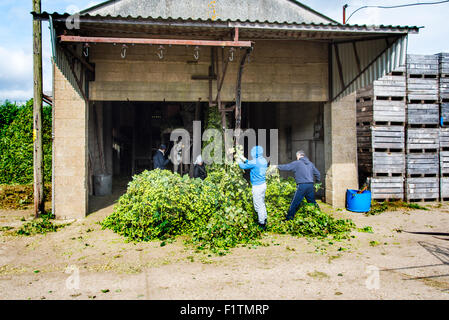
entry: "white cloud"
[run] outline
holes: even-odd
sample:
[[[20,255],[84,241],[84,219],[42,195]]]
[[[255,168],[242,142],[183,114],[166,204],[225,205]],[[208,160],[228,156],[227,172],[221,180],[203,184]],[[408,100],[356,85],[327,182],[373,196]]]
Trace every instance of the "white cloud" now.
[[[32,54],[19,49],[5,48],[0,46],[0,100],[8,99],[11,100],[22,100],[31,98],[33,90],[32,69],[33,66],[32,61]]]
[[[13,101],[21,101],[30,99],[33,95],[33,57],[32,52],[29,52],[22,49],[8,48],[0,46],[0,102],[7,99]],[[43,50],[43,88],[46,92],[51,91],[52,87],[51,54],[48,50]]]

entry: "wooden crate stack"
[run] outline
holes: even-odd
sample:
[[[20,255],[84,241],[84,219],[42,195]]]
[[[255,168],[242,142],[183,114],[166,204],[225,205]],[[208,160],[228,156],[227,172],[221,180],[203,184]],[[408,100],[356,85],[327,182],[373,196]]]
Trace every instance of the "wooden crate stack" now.
[[[439,200],[440,195],[439,166],[440,168],[439,151],[439,131],[438,127],[440,118],[439,91],[439,60],[438,56],[432,55],[407,55],[407,96],[406,165],[406,198],[410,201],[423,201],[428,200],[435,201]]]
[[[441,125],[444,127],[449,127],[449,53],[441,53],[437,55],[439,59],[439,92],[441,107]]]
[[[435,201],[441,199],[449,202],[449,53],[442,53],[435,55],[407,55],[407,66],[392,73],[376,81],[371,85],[357,92],[357,122],[358,144],[359,174],[363,179],[369,177],[373,199],[380,200],[397,198],[412,201]]]
[[[376,81],[371,85],[357,92],[357,133],[359,172],[361,176],[370,178],[370,187],[373,199],[381,200],[388,199],[404,199],[405,151],[405,134],[404,130],[406,99],[406,85],[405,68],[398,69]]]
[[[449,53],[441,53],[437,54],[439,61],[439,81],[440,117],[439,141],[440,161],[440,198],[444,201],[449,201]]]
[[[449,201],[449,128],[440,128],[440,180],[441,200],[445,201]]]

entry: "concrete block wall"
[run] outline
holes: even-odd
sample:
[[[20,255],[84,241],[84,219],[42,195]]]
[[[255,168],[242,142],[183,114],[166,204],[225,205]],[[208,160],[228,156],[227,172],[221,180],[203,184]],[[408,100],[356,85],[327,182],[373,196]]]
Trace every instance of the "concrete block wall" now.
[[[358,189],[357,151],[356,124],[356,96],[355,92],[339,100],[331,103],[327,103],[324,108],[324,124],[325,164],[325,188],[326,202],[336,207],[345,207],[345,197],[347,189]]]
[[[87,124],[88,116],[86,110],[86,103],[78,94],[66,79],[58,68],[54,64],[54,139],[53,143],[54,171],[53,181],[54,191],[54,213],[58,219],[74,219],[85,218],[87,211]]]
[[[90,51],[90,60],[96,65],[96,74],[95,81],[90,83],[90,100],[119,101],[196,101],[200,98],[205,102],[208,98],[208,80],[191,80],[192,75],[207,76],[210,63],[210,48],[201,48],[199,60],[195,61],[192,47],[175,46],[166,48],[163,60],[158,59],[156,46],[132,46],[128,48],[126,58],[121,59],[121,46],[102,45],[93,45]],[[328,71],[328,50],[326,44],[300,41],[258,41],[248,63],[245,67],[242,82],[242,100],[246,102],[268,102],[327,101]],[[222,101],[233,101],[235,97],[235,89],[238,67],[243,50],[237,50],[234,59],[229,64],[222,92]],[[225,58],[229,57],[229,49],[224,49]],[[213,90],[216,95],[216,81],[214,81]]]

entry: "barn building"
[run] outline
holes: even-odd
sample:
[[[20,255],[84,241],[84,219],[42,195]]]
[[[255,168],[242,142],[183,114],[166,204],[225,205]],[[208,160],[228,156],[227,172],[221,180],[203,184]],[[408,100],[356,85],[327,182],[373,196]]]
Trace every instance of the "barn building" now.
[[[34,13],[34,18],[49,22],[52,37],[54,101],[53,186],[53,211],[58,218],[84,218],[91,209],[89,205],[93,195],[93,177],[103,174],[113,176],[113,181],[151,167],[151,156],[160,143],[167,143],[170,131],[177,127],[187,127],[195,120],[204,122],[207,108],[218,108],[230,127],[279,130],[278,151],[280,164],[294,159],[296,150],[303,149],[323,175],[325,202],[335,206],[344,206],[346,188],[358,188],[356,137],[356,91],[405,64],[408,34],[419,33],[418,27],[355,25],[342,24],[294,0],[190,0],[186,1],[164,0],[112,0],[72,15],[65,13]]]

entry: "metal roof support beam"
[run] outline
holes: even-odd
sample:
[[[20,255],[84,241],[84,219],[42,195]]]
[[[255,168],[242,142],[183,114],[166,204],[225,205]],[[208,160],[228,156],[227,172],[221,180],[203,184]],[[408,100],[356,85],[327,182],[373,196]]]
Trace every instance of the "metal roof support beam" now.
[[[90,71],[94,73],[95,73],[95,69],[93,65],[88,62],[82,57],[78,54],[71,48],[67,46],[67,47],[64,48],[71,53],[71,55],[75,57],[81,63]]]
[[[359,73],[361,73],[361,65],[359,56],[357,51],[356,42],[354,42],[352,43],[353,47],[354,55],[356,60],[357,66]]]
[[[63,49],[63,52],[69,62],[70,69],[74,77],[77,84],[78,88],[82,95],[86,103],[88,103],[89,102],[86,94],[83,89],[82,83],[81,82],[76,73],[74,68],[74,64],[73,60],[69,58],[69,54],[67,50],[65,48],[61,48]]]
[[[398,37],[396,40],[391,42],[388,46],[386,46],[384,50],[377,55],[364,69],[346,85],[343,84],[343,82],[342,81],[343,88],[332,100],[333,101],[337,99],[346,89],[350,86],[372,65],[386,52],[395,44],[398,39]],[[337,50],[336,53],[337,55]]]
[[[338,68],[340,79],[342,86],[345,87],[345,84],[343,75],[341,62],[339,54],[338,45],[339,44],[334,43],[334,46],[335,52]]]
[[[61,35],[59,41],[69,43],[69,42],[82,43],[112,43],[124,44],[163,45],[175,45],[198,46],[223,47],[235,47],[250,48],[253,46],[253,42],[249,41],[224,41],[202,40],[195,40],[173,39],[155,39],[133,38],[120,38],[98,37],[91,37],[75,36]]]

